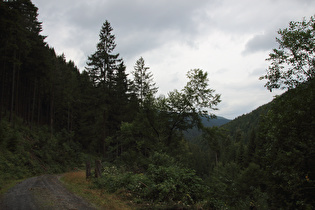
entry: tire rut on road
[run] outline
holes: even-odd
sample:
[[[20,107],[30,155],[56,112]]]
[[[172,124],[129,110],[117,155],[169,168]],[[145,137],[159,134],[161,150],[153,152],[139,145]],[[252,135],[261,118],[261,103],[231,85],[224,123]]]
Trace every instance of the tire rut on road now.
[[[44,175],[36,177],[30,178],[25,180],[9,190],[2,198],[0,202],[0,210],[9,210],[28,209],[32,210],[43,209],[53,210],[70,209],[86,210],[95,209],[94,207],[81,198],[75,195],[70,192],[63,186],[59,180],[60,177],[56,175]]]

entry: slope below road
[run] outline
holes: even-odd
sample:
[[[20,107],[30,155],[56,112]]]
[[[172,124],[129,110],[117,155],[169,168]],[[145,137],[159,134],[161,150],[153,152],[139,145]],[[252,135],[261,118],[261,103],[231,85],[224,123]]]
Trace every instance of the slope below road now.
[[[81,198],[68,191],[61,183],[59,180],[60,176],[54,175],[44,175],[40,176],[27,179],[12,188],[1,198],[0,203],[0,209],[3,210],[26,209],[34,210],[41,209],[47,209],[51,210],[58,209],[58,210],[65,209],[80,209],[85,210],[95,209],[94,207]]]

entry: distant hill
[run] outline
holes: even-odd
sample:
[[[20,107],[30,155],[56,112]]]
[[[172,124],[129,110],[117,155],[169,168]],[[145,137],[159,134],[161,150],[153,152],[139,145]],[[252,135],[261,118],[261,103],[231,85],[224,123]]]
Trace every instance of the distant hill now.
[[[202,122],[205,127],[209,127],[218,126],[218,127],[223,125],[231,121],[232,120],[227,119],[223,117],[218,116],[214,119],[212,119],[208,120],[207,118],[203,117],[202,118]]]
[[[270,102],[266,104],[259,107],[251,112],[247,114],[244,114],[240,116],[235,118],[234,120],[230,120],[223,117],[218,116],[217,118],[208,120],[204,117],[202,118],[202,122],[205,127],[211,127],[215,126],[220,127],[227,130],[228,134],[233,138],[239,134],[245,143],[248,141],[251,130],[255,129],[258,127],[260,120],[260,116],[264,115],[267,113],[270,108],[272,102]],[[196,128],[195,128],[187,130],[184,134],[186,139],[192,139],[197,137],[201,135],[202,133],[201,131]]]
[[[227,119],[223,117],[217,116],[216,118],[208,120],[206,117],[202,117],[202,122],[205,127],[211,127],[215,126],[219,127],[231,121],[232,120]],[[197,137],[201,135],[203,133],[197,128],[192,128],[194,129],[190,129],[185,132],[184,133],[185,138],[188,139],[192,139]]]
[[[218,116],[216,119],[212,119],[208,120],[204,117],[202,118],[202,122],[205,127],[211,127],[215,126],[220,127],[227,130],[228,134],[233,138],[238,135],[241,135],[241,137],[246,144],[248,141],[251,130],[256,129],[258,126],[261,118],[259,117],[266,114],[270,108],[272,102],[270,102],[266,104],[259,107],[251,112],[247,114],[244,114],[240,116],[235,118],[234,120],[230,120],[223,117]],[[184,133],[185,137],[188,139],[192,139],[197,137],[201,135],[202,133],[201,131],[196,128],[193,128]]]

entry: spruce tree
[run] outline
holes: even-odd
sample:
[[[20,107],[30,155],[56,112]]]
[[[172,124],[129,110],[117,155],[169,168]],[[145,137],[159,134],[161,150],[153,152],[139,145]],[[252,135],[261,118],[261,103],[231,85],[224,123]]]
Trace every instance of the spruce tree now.
[[[107,19],[103,24],[99,36],[99,41],[97,45],[97,49],[95,53],[88,57],[88,60],[86,69],[95,85],[98,86],[98,85],[106,87],[110,87],[113,81],[114,71],[117,67],[117,62],[121,61],[118,58],[120,54],[114,54],[113,52],[116,46],[115,41],[115,37],[112,33],[113,29]]]
[[[30,0],[21,0],[19,1],[2,1],[0,7],[0,32],[0,72],[1,84],[0,89],[1,93],[0,102],[0,110],[10,110],[10,121],[13,121],[13,115],[17,115],[26,119],[30,119],[31,102],[30,98],[34,98],[32,93],[35,88],[36,80],[37,79],[34,72],[40,71],[39,68],[34,67],[34,54],[43,50],[45,45],[44,41],[45,37],[40,35],[41,29],[41,23],[37,20],[38,10]],[[40,57],[36,57],[38,63],[43,60],[43,53],[39,53]]]
[[[129,92],[129,83],[127,77],[126,71],[126,67],[122,61],[118,66],[114,76],[114,82],[113,93],[112,102],[114,106],[111,107],[110,115],[112,115],[112,125],[113,123],[112,129],[117,130],[119,129],[122,120],[123,121],[128,121],[128,116]]]
[[[147,67],[146,68],[144,59],[141,57],[137,60],[132,73],[134,77],[133,86],[133,90],[138,99],[142,106],[146,98],[152,96],[156,93],[158,89],[153,81],[153,76],[152,72],[149,71],[149,67]]]
[[[115,41],[115,37],[112,33],[113,29],[107,20],[103,24],[99,36],[99,41],[97,45],[97,49],[95,53],[88,57],[88,60],[86,69],[95,87],[97,92],[95,101],[97,105],[97,107],[95,111],[97,116],[96,126],[98,127],[98,130],[102,132],[102,136],[99,140],[99,144],[98,146],[102,148],[103,155],[106,156],[106,150],[107,152],[106,143],[106,139],[111,136],[114,135],[120,123],[117,120],[117,116],[114,114],[117,113],[117,107],[115,110],[117,103],[115,95],[117,95],[117,83],[121,81],[117,78],[121,76],[119,73],[122,69],[121,67],[122,59],[119,59],[119,53],[115,54],[114,51],[116,46]],[[113,112],[114,109],[116,112]]]

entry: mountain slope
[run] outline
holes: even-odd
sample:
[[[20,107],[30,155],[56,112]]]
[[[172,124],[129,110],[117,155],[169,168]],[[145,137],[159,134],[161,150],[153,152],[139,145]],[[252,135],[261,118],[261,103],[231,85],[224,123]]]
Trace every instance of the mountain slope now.
[[[217,116],[216,118],[208,120],[206,117],[202,117],[202,122],[203,126],[207,127],[211,127],[215,126],[219,127],[231,121],[232,120],[227,119],[223,117]],[[191,129],[190,129],[185,132],[184,133],[185,138],[190,140],[199,136],[202,134],[202,133],[203,132],[196,127]]]
[[[240,137],[244,140],[242,141],[248,142],[249,136],[251,131],[257,129],[258,126],[261,119],[261,116],[263,116],[267,113],[270,108],[272,102],[263,105],[259,107],[251,112],[247,114],[244,114],[225,124],[221,126],[223,128],[227,130],[228,130],[229,134],[232,138],[236,138],[237,135],[241,135]]]

